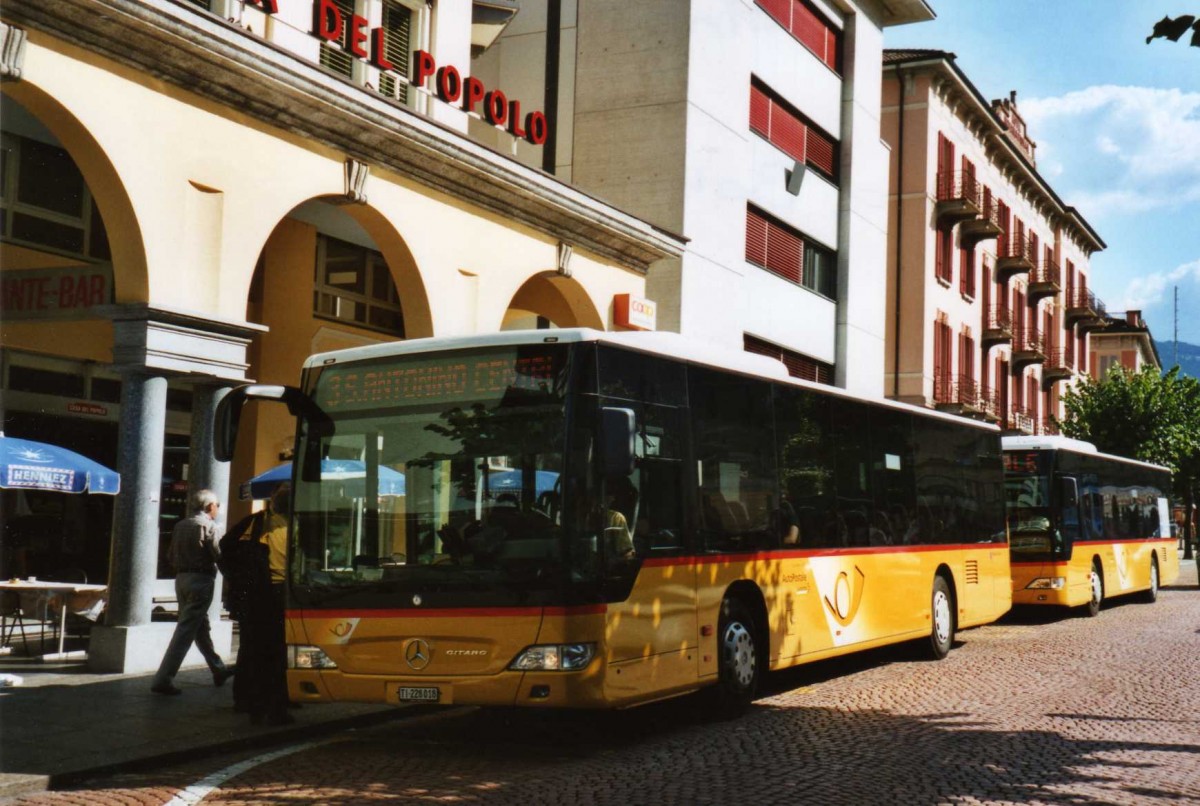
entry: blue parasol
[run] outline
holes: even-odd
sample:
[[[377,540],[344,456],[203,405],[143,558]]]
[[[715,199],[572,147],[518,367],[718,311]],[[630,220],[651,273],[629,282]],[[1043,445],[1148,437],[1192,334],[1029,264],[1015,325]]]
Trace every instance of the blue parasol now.
[[[520,490],[523,485],[522,471],[518,469],[491,469],[489,473],[488,485],[492,493],[507,490]],[[543,470],[537,470],[535,474],[535,494],[540,495],[554,490],[559,474],[553,471]]]
[[[117,495],[120,487],[120,477],[118,473],[88,458],[67,449],[35,441],[4,436],[0,433],[0,488],[56,491],[68,493],[86,493]]]
[[[258,475],[241,485],[239,495],[242,500],[270,498],[280,484],[292,481],[293,463],[284,463]],[[321,481],[339,481],[362,480],[366,476],[365,463],[358,460],[324,459],[321,465]],[[404,474],[382,465],[379,469],[379,496],[400,496],[405,494],[405,479]]]

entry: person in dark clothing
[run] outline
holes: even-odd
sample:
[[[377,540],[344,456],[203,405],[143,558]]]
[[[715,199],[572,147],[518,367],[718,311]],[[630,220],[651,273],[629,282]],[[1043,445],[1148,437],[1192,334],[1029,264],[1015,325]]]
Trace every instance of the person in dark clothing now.
[[[274,494],[269,508],[240,523],[222,545],[230,582],[227,605],[238,620],[240,631],[238,658],[239,670],[234,689],[235,709],[250,713],[251,723],[277,725],[293,722],[288,710],[284,616],[284,591],[287,519],[290,514],[290,491],[285,484]]]
[[[175,589],[179,609],[177,626],[151,685],[151,692],[167,695],[178,695],[182,691],[171,683],[194,642],[209,666],[215,686],[221,686],[235,672],[225,666],[212,644],[208,609],[213,599],[218,552],[216,519],[219,503],[216,493],[206,489],[195,492],[191,498],[193,515],[175,524],[169,549],[170,562],[176,572]]]

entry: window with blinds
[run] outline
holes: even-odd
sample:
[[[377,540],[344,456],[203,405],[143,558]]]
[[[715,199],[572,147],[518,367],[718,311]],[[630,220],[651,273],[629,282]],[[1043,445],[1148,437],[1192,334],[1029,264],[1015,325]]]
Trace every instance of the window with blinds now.
[[[355,5],[354,0],[328,0],[340,11],[343,22],[343,27],[339,41],[335,43],[323,41],[320,46],[319,61],[320,65],[331,72],[349,78],[353,77],[353,66],[354,60],[347,47],[346,42],[350,27],[348,23],[355,12]]]
[[[789,156],[814,169],[836,183],[837,141],[813,125],[800,113],[758,80],[751,80],[749,125],[752,131],[763,137]]]
[[[830,68],[840,75],[841,71],[840,58],[842,48],[841,41],[842,33],[812,6],[802,0],[756,0],[756,4]]]
[[[77,165],[69,153],[60,146],[5,132],[0,137],[0,238],[6,241],[28,245],[60,253],[103,261],[111,259],[108,237],[97,206]]]
[[[403,337],[404,325],[402,308],[397,289],[382,254],[358,245],[322,235],[318,238],[313,310],[317,317],[331,319]]]
[[[395,0],[383,0],[382,11],[382,27],[384,31],[384,55],[393,68],[394,72],[385,72],[380,74],[378,91],[382,94],[394,98],[405,104],[408,100],[407,85],[399,76],[408,76],[411,47],[411,33],[413,12],[407,7]]]
[[[790,376],[828,385],[833,383],[834,373],[833,366],[750,335],[744,333],[744,350],[750,353],[767,356],[783,362]]]
[[[831,298],[836,297],[836,253],[813,242],[797,230],[768,215],[752,205],[747,206],[745,260],[792,282]]]

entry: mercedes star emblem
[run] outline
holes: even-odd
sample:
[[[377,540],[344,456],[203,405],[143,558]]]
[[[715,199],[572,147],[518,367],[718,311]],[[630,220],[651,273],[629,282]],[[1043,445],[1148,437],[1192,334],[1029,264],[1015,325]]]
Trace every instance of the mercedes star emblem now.
[[[422,670],[427,667],[431,659],[431,649],[429,643],[423,639],[415,639],[410,641],[405,650],[405,657],[408,664],[414,670]]]

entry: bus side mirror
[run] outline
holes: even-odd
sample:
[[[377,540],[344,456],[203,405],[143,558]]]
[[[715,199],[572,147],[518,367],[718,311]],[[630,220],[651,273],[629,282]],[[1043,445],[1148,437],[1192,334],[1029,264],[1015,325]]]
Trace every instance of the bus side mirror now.
[[[252,399],[269,400],[285,403],[293,416],[304,415],[314,420],[327,420],[326,416],[307,395],[295,387],[274,385],[250,384],[234,388],[218,402],[214,420],[213,439],[213,452],[216,460],[226,462],[231,461],[235,450],[241,414],[245,402]]]
[[[601,408],[601,445],[605,474],[609,476],[629,477],[635,469],[635,447],[636,425],[634,410],[626,408],[605,407]]]

